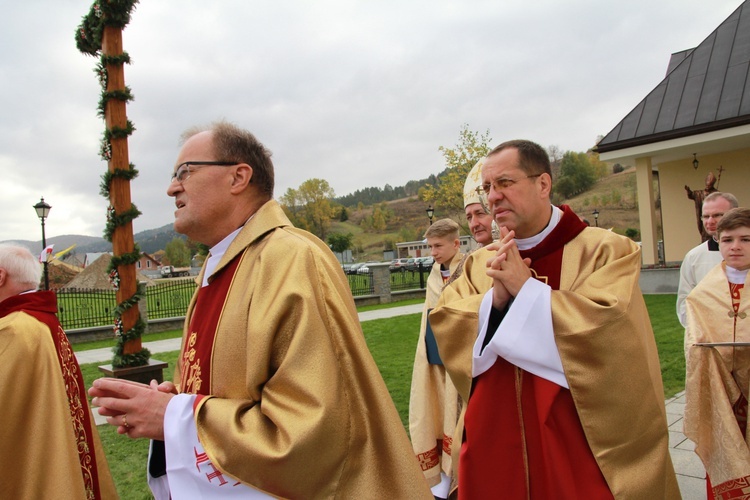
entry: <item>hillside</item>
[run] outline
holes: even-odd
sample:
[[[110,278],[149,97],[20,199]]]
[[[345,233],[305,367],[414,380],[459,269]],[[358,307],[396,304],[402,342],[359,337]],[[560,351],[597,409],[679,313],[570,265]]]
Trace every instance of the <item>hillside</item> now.
[[[47,238],[47,245],[53,244],[55,252],[62,251],[74,244],[77,246],[71,252],[79,254],[87,253],[108,252],[112,251],[112,244],[101,237],[78,235],[62,235]],[[134,235],[134,239],[143,252],[152,253],[164,249],[167,243],[175,237],[184,237],[176,233],[171,223],[158,228],[142,231]],[[13,240],[13,242],[24,246],[35,252],[39,252],[42,248],[41,240],[34,241],[24,240]]]
[[[413,196],[384,203],[390,215],[384,231],[374,231],[361,222],[373,214],[374,205],[361,209],[349,208],[349,220],[343,222],[333,221],[329,232],[353,233],[355,248],[351,250],[356,261],[382,260],[386,241],[396,242],[420,240],[430,222],[426,213],[427,204]],[[574,211],[595,225],[593,214],[594,209],[599,211],[598,225],[624,235],[629,228],[639,232],[635,239],[641,239],[637,205],[635,169],[629,168],[622,172],[610,175],[598,181],[591,190],[563,202],[571,206]],[[48,244],[55,244],[55,251],[61,251],[73,244],[77,244],[74,252],[78,253],[111,251],[111,244],[102,238],[77,235],[64,235],[48,238]],[[143,252],[152,253],[164,249],[167,243],[179,235],[173,230],[172,223],[158,228],[142,231],[133,236]],[[41,241],[16,241],[35,252],[41,250]],[[448,216],[437,206],[435,210],[433,221]],[[468,234],[465,218],[461,216],[456,219],[464,228],[464,234]]]
[[[384,231],[377,232],[362,227],[361,221],[372,214],[373,206],[366,207],[362,210],[350,209],[348,222],[332,222],[331,232],[347,233],[351,232],[354,236],[355,247],[352,251],[355,261],[382,260],[385,240],[395,242],[420,240],[429,223],[426,213],[427,204],[413,197],[392,201],[385,203],[393,214]],[[629,168],[622,172],[610,175],[598,181],[591,190],[562,202],[571,206],[574,211],[589,221],[592,226],[596,224],[593,214],[594,209],[599,211],[598,225],[624,235],[629,228],[639,232],[635,239],[640,239],[640,228],[637,204],[635,169]],[[435,207],[434,220],[447,216],[441,213],[440,207]],[[468,234],[465,218],[461,217],[458,221]]]

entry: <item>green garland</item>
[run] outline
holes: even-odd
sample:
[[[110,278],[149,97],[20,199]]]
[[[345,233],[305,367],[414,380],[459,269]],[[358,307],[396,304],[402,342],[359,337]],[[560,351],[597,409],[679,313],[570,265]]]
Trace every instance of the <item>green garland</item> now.
[[[104,238],[111,242],[112,240],[112,236],[116,228],[127,224],[142,214],[132,202],[130,209],[119,214],[115,213],[114,207],[110,206],[107,212],[107,222],[104,231]]]
[[[84,16],[75,34],[76,43],[79,50],[85,54],[101,57],[94,70],[101,86],[101,94],[97,109],[99,116],[106,119],[106,106],[111,99],[127,102],[134,100],[130,87],[120,90],[107,91],[109,77],[107,67],[128,64],[132,61],[126,52],[115,56],[101,54],[104,28],[110,26],[122,29],[130,22],[132,12],[138,0],[97,0],[93,4],[88,14]],[[123,331],[122,315],[145,297],[145,287],[140,283],[135,293],[117,305],[114,311],[114,329],[117,343],[114,348],[113,367],[117,368],[147,365],[151,355],[148,349],[142,348],[138,353],[123,354],[125,344],[129,341],[139,339],[145,331],[146,324],[139,315],[135,325],[127,331]],[[111,242],[115,229],[129,223],[142,214],[133,203],[127,211],[117,214],[111,204],[107,210],[107,221],[104,233],[105,238]],[[112,157],[112,139],[120,139],[129,137],[136,128],[128,119],[126,127],[115,127],[105,130],[100,145],[100,157],[105,161],[110,161]],[[112,258],[107,270],[114,287],[119,288],[120,279],[117,266],[132,265],[140,259],[140,248],[135,244],[133,251]],[[128,169],[116,169],[112,172],[108,171],[103,175],[99,194],[110,200],[112,180],[117,179],[133,180],[139,173],[131,162]]]
[[[121,169],[117,169],[113,172],[108,170],[101,177],[102,181],[100,184],[100,194],[105,198],[109,199],[110,195],[110,189],[111,181],[115,178],[119,178],[128,180],[131,180],[138,176],[139,172],[131,162],[128,170]]]
[[[96,56],[101,50],[102,38],[103,31],[105,26],[110,26],[123,28],[129,24],[132,12],[139,0],[101,0],[93,3],[90,10],[82,19],[82,21],[75,33],[75,38],[78,50],[86,54]]]

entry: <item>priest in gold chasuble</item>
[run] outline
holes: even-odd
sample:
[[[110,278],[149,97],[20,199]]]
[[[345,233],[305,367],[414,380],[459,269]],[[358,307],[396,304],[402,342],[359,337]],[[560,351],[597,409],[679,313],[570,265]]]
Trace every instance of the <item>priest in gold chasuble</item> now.
[[[443,291],[437,308],[430,315],[441,357],[461,396],[467,400],[462,427],[454,437],[454,446],[461,446],[458,464],[458,497],[470,499],[495,498],[679,498],[680,494],[668,450],[668,434],[658,356],[645,304],[638,285],[640,250],[631,240],[602,229],[587,227],[567,206],[555,207],[550,204],[551,179],[546,151],[530,141],[510,141],[495,148],[485,160],[482,185],[501,233],[501,240],[467,257],[463,275]]]
[[[200,286],[189,305],[175,381],[179,394],[169,393],[171,386],[137,387],[99,379],[92,391],[111,423],[130,436],[164,440],[164,454],[155,440],[149,465],[152,489],[158,498],[268,498],[432,498],[411,449],[407,434],[366,344],[346,277],[326,243],[309,233],[295,228],[273,198],[273,168],[269,153],[252,134],[223,121],[208,130],[192,131],[181,149],[167,194],[175,198],[175,229],[210,247],[210,253],[199,276]]]
[[[110,499],[118,497],[89,407],[81,371],[67,337],[56,316],[58,303],[53,291],[35,291],[41,276],[39,261],[24,248],[0,244],[0,399],[3,405],[3,424],[0,429],[0,497],[11,499]]]

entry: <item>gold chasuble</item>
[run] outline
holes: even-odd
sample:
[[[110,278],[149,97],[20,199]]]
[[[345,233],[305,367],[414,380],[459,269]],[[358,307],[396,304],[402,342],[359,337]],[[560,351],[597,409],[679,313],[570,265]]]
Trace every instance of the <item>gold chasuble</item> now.
[[[91,414],[81,372],[68,340],[56,316],[57,306],[54,292],[45,291],[17,295],[0,302],[0,399],[3,405],[3,421],[0,430],[0,497],[11,499],[114,499],[117,494]]]
[[[649,498],[670,499],[681,498],[668,450],[668,435],[659,361],[648,315],[639,286],[640,250],[631,240],[602,229],[584,227],[577,216],[566,206],[562,206],[563,216],[549,235],[537,246],[520,253],[531,259],[532,277],[550,286],[552,329],[569,390],[526,371],[499,357],[489,369],[472,379],[472,353],[479,327],[479,308],[483,295],[492,288],[492,280],[486,274],[486,262],[492,251],[479,249],[466,259],[463,275],[443,291],[437,308],[429,315],[443,361],[461,396],[468,401],[462,419],[465,431],[457,430],[453,446],[462,441],[458,473],[458,498]]]
[[[750,288],[747,283],[734,285],[728,282],[725,270],[726,264],[722,262],[711,270],[692,291],[687,299],[686,353],[687,357],[686,400],[684,426],[685,435],[696,444],[695,451],[701,459],[708,474],[709,495],[717,499],[750,499],[750,437],[747,431],[748,401],[750,397],[750,346],[696,346],[695,343],[750,343]]]
[[[452,442],[459,413],[458,393],[442,365],[429,363],[425,335],[427,323],[428,311],[436,306],[444,283],[439,264],[435,263],[427,280],[426,298],[422,314],[419,336],[414,361],[409,404],[409,429],[413,448],[425,477],[431,487],[439,483],[441,470],[450,478],[452,474]],[[459,252],[452,258],[449,269],[452,276],[464,256]]]
[[[432,498],[393,402],[366,345],[346,277],[327,245],[310,233],[294,228],[274,200],[266,202],[237,234],[208,281],[210,290],[215,283],[226,291],[209,290],[205,298],[198,290],[188,310],[182,348],[174,380],[190,392],[206,395],[196,403],[195,418],[199,439],[212,463],[224,474],[277,498]],[[201,284],[204,270],[198,278]]]

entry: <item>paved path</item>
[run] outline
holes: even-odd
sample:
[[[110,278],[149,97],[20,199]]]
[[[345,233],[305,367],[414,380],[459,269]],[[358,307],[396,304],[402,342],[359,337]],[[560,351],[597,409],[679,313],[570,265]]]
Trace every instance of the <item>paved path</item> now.
[[[682,495],[685,500],[706,499],[705,480],[705,470],[700,460],[694,452],[694,445],[682,433],[683,418],[685,402],[684,393],[679,394],[665,401],[669,430],[669,441],[670,451]],[[360,321],[366,321],[422,312],[422,304],[415,304],[358,313]],[[112,355],[111,348],[104,348],[75,353],[79,363],[110,362]],[[177,338],[143,343],[152,353],[169,352],[179,350],[181,338]],[[98,425],[104,423],[98,412],[93,412]]]

